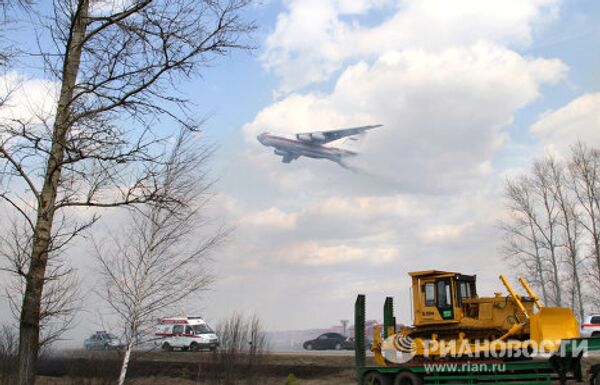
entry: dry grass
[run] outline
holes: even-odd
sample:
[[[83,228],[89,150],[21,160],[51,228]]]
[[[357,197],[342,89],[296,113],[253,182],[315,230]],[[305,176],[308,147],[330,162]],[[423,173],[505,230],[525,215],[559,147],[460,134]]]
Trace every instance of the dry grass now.
[[[329,355],[321,354],[312,355],[304,354],[265,354],[262,358],[252,369],[253,377],[250,382],[246,374],[247,368],[242,367],[248,360],[242,353],[236,360],[230,376],[224,376],[235,379],[230,383],[246,385],[252,383],[263,385],[335,385],[355,384],[352,356]],[[132,363],[129,385],[214,385],[223,382],[223,376],[215,377],[213,372],[222,370],[222,357],[206,352],[193,353],[189,352],[154,352],[141,354]],[[52,376],[39,376],[35,385],[106,385],[115,383],[118,355],[113,352],[81,352],[81,353],[48,363],[46,367],[52,370]],[[292,374],[299,379],[295,382],[286,382],[286,378]]]
[[[356,385],[355,374],[353,368],[353,356],[348,356],[317,354],[312,355],[304,354],[267,354],[265,358],[266,372],[261,373],[260,385]],[[184,370],[178,375],[167,375],[143,376],[139,373],[127,383],[130,385],[215,385],[214,379],[197,376],[197,372],[191,373]],[[141,357],[149,360],[145,362],[156,367],[163,365],[167,362],[175,365],[207,363],[212,359],[210,353],[196,353],[174,352],[172,353],[152,353]],[[35,385],[113,385],[116,380],[109,378],[91,378],[63,376],[65,377],[39,377]],[[583,359],[584,383],[588,383],[587,378],[587,372],[592,365],[600,363],[600,356],[594,356]],[[89,357],[89,363],[95,362],[92,356],[96,356],[96,360],[100,357],[114,357],[114,353],[99,352]],[[287,376],[293,373],[298,381],[286,381]]]
[[[141,377],[128,381],[128,385],[212,385],[214,384],[211,380],[201,381],[182,378],[162,377]],[[337,375],[328,376],[321,378],[305,379],[301,378],[293,385],[356,385],[354,371],[349,370]],[[115,381],[106,382],[105,380],[95,379],[89,379],[77,377],[45,377],[41,376],[36,379],[36,385],[107,385],[109,384],[113,385]],[[281,377],[267,377],[262,379],[261,385],[286,385],[286,376]]]

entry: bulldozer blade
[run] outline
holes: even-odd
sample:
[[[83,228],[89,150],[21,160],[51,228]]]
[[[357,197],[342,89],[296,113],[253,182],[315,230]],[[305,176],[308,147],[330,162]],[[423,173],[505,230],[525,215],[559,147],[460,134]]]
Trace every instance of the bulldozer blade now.
[[[567,308],[549,307],[543,307],[539,312],[530,316],[530,339],[535,342],[540,346],[551,352],[558,350],[562,339],[579,338],[579,332],[578,323],[574,315],[571,310]]]

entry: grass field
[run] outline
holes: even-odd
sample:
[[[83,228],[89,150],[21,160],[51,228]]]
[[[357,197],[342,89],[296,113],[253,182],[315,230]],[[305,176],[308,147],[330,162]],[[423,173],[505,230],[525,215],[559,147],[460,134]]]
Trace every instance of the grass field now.
[[[129,383],[139,385],[146,384],[150,385],[219,384],[263,384],[312,385],[355,384],[353,354],[319,353],[304,354],[298,353],[279,353],[265,354],[251,359],[246,355],[224,357],[206,352],[139,352],[135,354],[128,373]],[[37,385],[98,385],[113,384],[119,370],[120,352],[86,352],[79,351],[44,358],[39,364]]]
[[[284,385],[356,385],[354,370],[354,358],[351,352],[345,354],[329,353],[271,353],[249,359],[248,355],[241,355],[224,360],[222,355],[200,352],[196,353],[186,352],[137,352],[131,364],[127,384],[138,385],[233,385],[239,384]],[[119,368],[120,352],[90,352],[76,351],[44,358],[39,365],[36,385],[102,385],[115,384]],[[600,355],[595,355],[584,359],[584,373],[593,364],[600,364]]]

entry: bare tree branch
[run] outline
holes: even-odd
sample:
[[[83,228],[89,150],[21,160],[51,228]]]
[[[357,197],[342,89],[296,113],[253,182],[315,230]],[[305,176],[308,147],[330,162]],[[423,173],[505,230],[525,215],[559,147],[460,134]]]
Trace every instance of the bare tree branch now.
[[[163,193],[176,198],[167,205],[157,204],[132,212],[128,228],[123,232],[112,235],[109,242],[94,242],[102,284],[98,293],[116,314],[123,326],[127,347],[123,361],[119,385],[124,383],[132,348],[138,341],[139,332],[151,326],[157,318],[168,313],[191,295],[207,289],[214,279],[207,266],[209,254],[223,241],[225,234],[219,229],[198,242],[198,232],[204,230],[201,219],[201,211],[208,197],[207,191],[211,184],[202,171],[208,154],[213,150],[206,148],[201,152],[191,139],[189,132],[183,131],[174,145],[163,173]]]
[[[38,352],[43,301],[51,254],[66,247],[71,240],[95,223],[97,216],[82,222],[69,208],[80,207],[106,208],[150,204],[157,209],[176,212],[183,202],[165,186],[164,176],[169,164],[171,129],[165,126],[169,123],[195,132],[201,122],[190,112],[188,99],[177,91],[180,81],[188,79],[233,50],[252,48],[247,41],[254,28],[253,23],[243,19],[242,13],[251,0],[138,0],[124,3],[118,7],[98,7],[92,0],[54,0],[50,9],[44,8],[34,16],[35,9],[24,7],[30,21],[40,20],[35,26],[39,51],[28,57],[40,60],[49,80],[59,83],[54,112],[46,114],[32,111],[32,119],[20,117],[0,121],[0,197],[32,227],[29,257],[19,273],[25,280],[20,313],[18,385],[33,384],[36,357]],[[27,0],[5,0],[0,6],[29,5]],[[0,106],[4,109],[11,96],[0,101]],[[34,195],[36,201],[24,199],[30,192]]]

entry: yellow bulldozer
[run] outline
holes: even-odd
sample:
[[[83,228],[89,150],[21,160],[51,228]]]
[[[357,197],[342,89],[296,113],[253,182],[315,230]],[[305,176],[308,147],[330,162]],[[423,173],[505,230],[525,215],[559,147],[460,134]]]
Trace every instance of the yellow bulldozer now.
[[[381,328],[374,328],[372,350],[375,354],[376,361],[381,365],[406,362],[410,359],[435,359],[441,357],[470,357],[489,356],[494,354],[534,348],[538,351],[553,352],[560,346],[560,340],[579,337],[578,322],[569,308],[544,307],[523,278],[518,278],[527,295],[520,295],[515,292],[505,277],[501,275],[500,279],[508,292],[507,296],[497,292],[493,297],[478,297],[476,285],[476,276],[444,271],[429,270],[409,273],[412,280],[412,303],[414,325],[396,330],[396,326],[390,326],[383,333],[386,338],[382,337]]]

